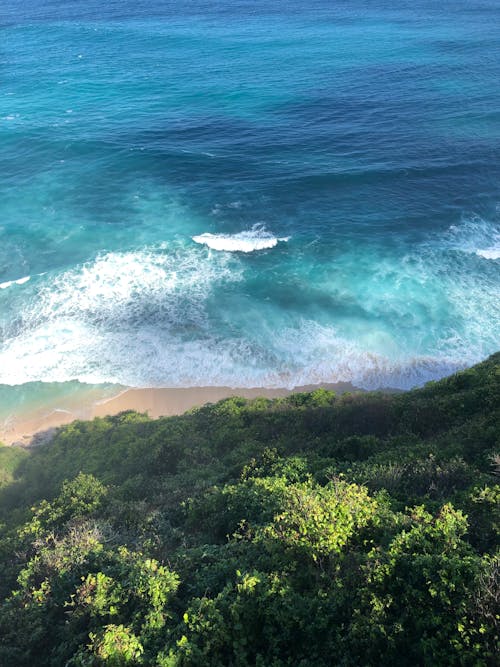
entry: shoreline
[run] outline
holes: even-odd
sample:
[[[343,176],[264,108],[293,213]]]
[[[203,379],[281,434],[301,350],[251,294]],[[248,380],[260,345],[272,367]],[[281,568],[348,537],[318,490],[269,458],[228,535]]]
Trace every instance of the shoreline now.
[[[260,397],[271,398],[278,398],[297,393],[323,388],[339,393],[364,391],[346,382],[300,386],[292,389],[259,387],[253,388],[211,387],[167,388],[125,388],[114,396],[64,409],[54,405],[32,411],[24,411],[17,415],[12,415],[0,425],[0,442],[8,446],[18,446],[27,447],[45,443],[52,435],[55,428],[69,424],[76,420],[90,420],[96,417],[112,416],[127,410],[133,410],[147,414],[152,418],[179,415],[194,407],[200,407],[208,403],[215,403],[223,399],[238,396],[249,399]]]

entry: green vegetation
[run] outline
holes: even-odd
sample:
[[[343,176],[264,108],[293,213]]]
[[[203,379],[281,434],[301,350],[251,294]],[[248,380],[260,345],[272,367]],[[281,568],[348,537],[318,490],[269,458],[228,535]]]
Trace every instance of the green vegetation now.
[[[90,422],[77,422],[58,431],[52,443],[26,452],[1,449],[0,534],[0,664],[6,667],[120,665],[269,667],[494,665],[498,654],[498,544],[500,488],[497,483],[500,436],[500,357],[500,353],[474,368],[400,396],[379,393],[338,396],[323,390],[272,400],[229,399],[176,417],[154,420],[132,412]]]
[[[14,479],[14,471],[16,470],[20,463],[27,454],[25,450],[17,448],[13,448],[5,446],[0,443],[0,488],[11,483]]]

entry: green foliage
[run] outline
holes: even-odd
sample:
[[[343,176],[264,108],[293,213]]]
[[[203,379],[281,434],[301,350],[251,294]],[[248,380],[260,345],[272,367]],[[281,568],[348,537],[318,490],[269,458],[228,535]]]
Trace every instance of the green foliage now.
[[[112,667],[122,667],[126,665],[136,665],[141,663],[144,650],[138,638],[132,633],[130,629],[121,625],[117,626],[112,624],[107,626],[98,634],[90,633],[91,647],[91,651],[97,660],[92,660],[89,662],[81,658],[76,659],[77,664],[81,659],[81,664],[95,664],[96,662],[103,663]]]
[[[59,496],[52,503],[44,499],[38,506],[32,507],[33,519],[25,528],[25,532],[37,534],[50,528],[64,524],[67,520],[79,518],[94,514],[100,508],[108,490],[93,476],[80,473],[74,480],[64,482]]]
[[[357,645],[364,648],[364,654],[372,664],[384,659],[395,665],[399,655],[400,664],[413,664],[428,663],[447,664],[455,656],[474,664],[484,658],[484,647],[474,647],[466,652],[461,644],[462,620],[467,614],[470,582],[474,580],[479,570],[480,559],[461,538],[467,529],[467,522],[462,513],[454,509],[446,504],[435,518],[419,506],[411,512],[412,526],[394,537],[387,549],[383,551],[376,547],[369,553],[367,561],[363,567],[365,582],[362,592],[362,612],[356,614],[352,629]],[[425,609],[426,614],[414,613],[416,609]]]
[[[499,533],[500,358],[498,354],[476,367],[410,393],[389,395],[381,393],[337,396],[323,389],[275,400],[233,398],[174,417],[154,421],[132,412],[89,422],[76,422],[58,431],[50,444],[28,451],[0,447],[0,664],[8,667],[111,666],[144,665],[163,667],[317,667],[371,665],[489,666],[495,664],[499,638]]]
[[[15,472],[21,463],[29,454],[23,449],[19,447],[8,447],[0,443],[0,487],[10,484],[13,481]]]
[[[363,528],[375,515],[377,503],[368,496],[367,490],[354,484],[335,480],[324,487],[313,486],[309,484],[290,485],[282,501],[279,513],[275,516],[271,525],[266,528],[265,535],[278,543],[279,549],[288,548],[298,553],[303,553],[315,562],[321,562],[323,558],[340,552],[356,530]]]

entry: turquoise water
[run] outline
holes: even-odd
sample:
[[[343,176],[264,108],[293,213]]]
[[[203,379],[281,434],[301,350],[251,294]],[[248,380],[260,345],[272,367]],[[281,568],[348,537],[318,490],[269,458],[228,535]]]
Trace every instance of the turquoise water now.
[[[61,2],[6,0],[0,10],[0,384],[74,381],[142,386],[288,386],[348,380],[361,387],[411,387],[475,362],[500,348],[500,7],[498,2],[360,2],[159,2]]]

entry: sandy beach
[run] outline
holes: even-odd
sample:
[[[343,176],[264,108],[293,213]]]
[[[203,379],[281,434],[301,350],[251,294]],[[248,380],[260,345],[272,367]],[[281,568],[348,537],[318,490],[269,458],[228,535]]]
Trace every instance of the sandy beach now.
[[[48,405],[35,411],[11,415],[0,427],[0,442],[9,445],[29,446],[33,444],[39,444],[50,438],[54,428],[68,424],[77,419],[90,419],[117,414],[126,410],[133,410],[146,413],[153,418],[180,414],[194,407],[215,402],[233,396],[240,396],[250,399],[258,397],[274,398],[286,396],[292,393],[317,389],[315,384],[292,389],[268,388],[195,387],[189,388],[128,388],[113,397],[88,403],[62,408],[52,405]],[[338,393],[349,391],[360,391],[348,383],[320,385]]]

